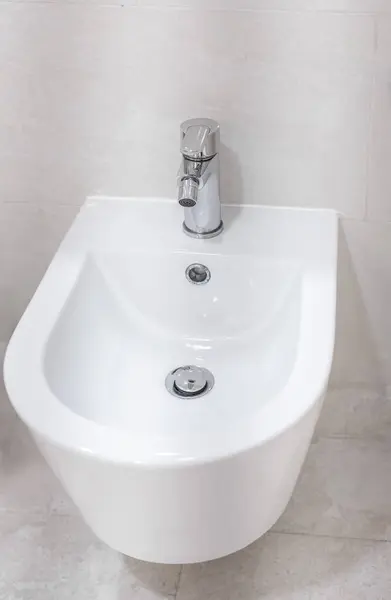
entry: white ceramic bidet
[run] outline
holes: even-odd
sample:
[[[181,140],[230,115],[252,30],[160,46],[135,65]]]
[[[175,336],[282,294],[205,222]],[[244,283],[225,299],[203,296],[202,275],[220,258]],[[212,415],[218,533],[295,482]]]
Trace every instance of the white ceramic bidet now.
[[[216,238],[203,240],[188,238],[181,230],[182,211],[175,202],[162,199],[91,199],[86,202],[58,251],[9,344],[5,361],[5,382],[12,404],[31,432],[46,459],[96,535],[118,551],[143,560],[166,563],[188,563],[213,559],[243,548],[267,531],[284,511],[300,471],[322,404],[333,356],[336,295],[337,217],[334,211],[225,206],[223,212],[225,231]]]

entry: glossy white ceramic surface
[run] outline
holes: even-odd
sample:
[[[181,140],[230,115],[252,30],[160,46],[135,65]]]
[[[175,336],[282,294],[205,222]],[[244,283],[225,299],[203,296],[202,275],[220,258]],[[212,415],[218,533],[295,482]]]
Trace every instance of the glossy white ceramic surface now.
[[[238,550],[264,533],[282,513],[290,497],[311,439],[329,376],[334,343],[337,243],[337,216],[333,211],[224,206],[225,232],[212,240],[189,239],[181,230],[182,208],[165,199],[91,199],[85,204],[61,246],[9,344],[5,364],[5,380],[11,402],[36,439],[40,449],[96,534],[116,549],[135,557],[156,562],[193,562],[211,559]],[[209,368],[216,380],[211,393],[197,399],[174,398],[163,385],[168,372],[187,363]],[[211,269],[211,280],[204,286],[191,285],[185,277],[186,266],[199,261]]]

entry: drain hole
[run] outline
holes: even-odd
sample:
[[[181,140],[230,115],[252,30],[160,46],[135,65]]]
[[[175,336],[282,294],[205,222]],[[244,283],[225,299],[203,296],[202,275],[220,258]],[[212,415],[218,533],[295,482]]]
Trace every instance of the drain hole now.
[[[165,382],[166,388],[172,395],[182,398],[194,398],[202,396],[208,393],[214,387],[214,378],[212,374],[209,370],[193,365],[185,365],[185,366],[177,368],[170,372],[166,378]]]
[[[199,263],[195,263],[190,265],[186,270],[185,274],[187,279],[192,283],[198,285],[207,283],[211,279],[211,274],[209,270],[206,266]]]
[[[175,395],[185,398],[198,397],[204,394],[207,390],[208,386],[207,381],[202,388],[196,389],[194,383],[190,386],[190,379],[188,382],[188,388],[187,390],[179,388],[175,381],[173,385],[171,394],[173,391]]]

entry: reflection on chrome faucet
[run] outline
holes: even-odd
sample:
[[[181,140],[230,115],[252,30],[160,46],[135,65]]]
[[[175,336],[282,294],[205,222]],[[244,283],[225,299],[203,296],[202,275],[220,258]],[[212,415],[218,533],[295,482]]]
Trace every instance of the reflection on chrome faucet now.
[[[219,169],[219,126],[216,121],[206,119],[190,119],[181,124],[181,144],[180,149],[182,156],[181,164],[178,176],[178,200],[180,205],[184,207],[184,217],[183,229],[187,235],[198,238],[210,238],[219,235],[223,229],[221,214]]]

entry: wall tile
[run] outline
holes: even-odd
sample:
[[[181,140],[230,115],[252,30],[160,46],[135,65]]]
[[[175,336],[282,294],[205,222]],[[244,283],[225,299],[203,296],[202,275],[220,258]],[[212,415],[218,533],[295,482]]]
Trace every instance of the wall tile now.
[[[137,0],[140,6],[172,8],[179,8],[188,7],[200,9],[214,9],[233,10],[263,10],[310,11],[319,11],[353,13],[386,13],[391,12],[391,7],[388,0]],[[127,0],[124,1],[126,6]]]
[[[340,598],[344,600],[378,600],[388,597],[391,581],[389,566],[391,558],[391,545],[384,543],[371,543],[353,540],[340,540],[276,534],[269,534],[251,546],[241,552],[220,560],[198,565],[185,566],[181,579],[177,600],[236,600],[240,599],[253,600],[328,600],[332,598]]]
[[[0,491],[0,518],[3,513],[20,513],[41,515],[45,519],[50,513],[67,514],[77,514],[77,510],[67,496],[40,454],[23,424],[15,417],[7,416],[0,424],[0,478],[1,482]]]
[[[114,69],[125,49],[124,44],[116,43],[124,39],[124,30],[121,26],[122,9],[118,7],[90,7],[50,4],[10,4],[0,5],[0,46],[2,51],[0,78],[5,93],[0,101],[0,129],[4,142],[0,149],[0,198],[7,200],[42,202],[56,202],[80,204],[91,190],[101,190],[100,185],[110,171],[112,140],[121,136],[118,126],[127,119],[121,110],[120,76],[122,72]],[[135,50],[130,43],[127,47],[131,54]],[[110,73],[114,70],[117,76],[114,80]],[[125,93],[124,103],[130,98]]]
[[[50,513],[73,515],[77,515],[78,511],[58,482],[40,454],[31,438],[27,429],[18,418],[8,398],[2,375],[0,381],[0,516],[6,512],[32,514],[41,514],[44,518]],[[6,344],[0,344],[0,365],[3,364]]]
[[[8,431],[10,424],[17,420],[16,415],[8,399],[5,389],[4,384],[3,378],[1,375],[0,380],[0,440],[7,438],[9,434]],[[0,368],[2,373],[2,368],[4,356],[5,355],[6,343],[0,341]],[[0,448],[2,447],[1,440],[0,442]]]
[[[39,453],[28,432],[17,416],[8,398],[4,385],[3,377],[1,376],[0,381],[0,521],[5,518],[5,513],[40,514],[45,517],[49,513],[77,514],[77,510],[67,496]],[[5,352],[5,344],[0,344],[0,364],[2,365]],[[2,597],[0,583],[0,599]]]
[[[391,17],[387,15],[381,15],[376,18],[377,30],[377,61],[380,66],[391,67],[391,58],[390,54],[391,48]]]
[[[3,2],[11,2],[14,4],[32,3],[41,4],[70,4],[90,6],[96,5],[103,6],[123,6],[122,0],[0,0]],[[136,0],[127,0],[128,6],[132,6],[136,4]]]
[[[64,5],[70,4],[90,6],[98,5],[101,6],[123,6],[122,0],[0,0],[3,2],[11,2],[14,4],[23,4],[27,3],[29,4],[33,3],[40,4],[60,4]],[[128,6],[134,6],[137,2],[137,0],[126,0]]]
[[[391,321],[388,317],[391,303],[391,273],[389,265],[389,257],[391,253],[391,223],[373,223],[344,220],[342,224],[342,231],[340,243],[339,268],[340,272],[338,294],[337,329],[332,380],[336,383],[352,382],[364,384],[389,383],[391,376]]]
[[[368,215],[370,219],[391,221],[391,171],[390,167],[391,161],[391,17],[380,17],[378,21],[378,43],[377,74],[374,87],[372,129],[370,152],[369,184],[368,197]]]
[[[353,217],[363,216],[370,93],[369,66],[373,55],[374,33],[372,17],[331,14],[267,12],[259,13],[209,11],[207,21],[201,11],[129,10],[50,5],[0,6],[0,34],[4,30],[3,88],[7,90],[0,130],[7,142],[0,154],[0,197],[12,201],[79,203],[87,193],[174,195],[178,157],[178,129],[181,119],[202,114],[221,120],[223,141],[222,164],[224,197],[226,201],[311,206],[332,206]]]
[[[1,274],[0,289],[0,336],[2,340],[8,341],[16,325],[23,313],[43,276],[50,261],[51,256],[40,254],[29,254],[27,252],[19,251],[0,256],[0,270]]]
[[[0,207],[0,254],[13,253],[24,250],[27,254],[34,253],[41,253],[45,255],[52,256],[72,223],[78,211],[78,207],[52,204],[36,206],[25,203],[2,203]]]
[[[391,540],[391,508],[389,500],[391,493],[391,479],[386,476],[391,459],[391,440],[380,442],[373,440],[343,440],[327,438],[319,438],[311,447],[296,489],[286,511],[276,525],[274,530],[287,532],[385,540]]]
[[[51,516],[46,522],[36,518],[9,514],[0,516],[0,597],[9,600],[70,600],[74,598],[81,600],[166,600],[175,593],[180,567],[148,564],[128,558],[112,550],[98,541],[78,517]]]
[[[26,307],[63,237],[76,215],[77,207],[69,206],[63,206],[54,204],[38,207],[29,204],[3,203],[0,208],[0,340],[8,340],[14,328]]]
[[[368,289],[363,290],[362,277],[358,277],[357,268],[361,266],[361,252],[356,248],[357,244],[352,243],[350,231],[361,233],[365,238],[369,238],[375,244],[376,233],[372,225],[360,223],[356,221],[342,220],[339,229],[338,254],[337,305],[334,357],[331,375],[331,383],[335,386],[345,386],[349,384],[378,387],[385,383],[389,377],[384,359],[381,357],[378,342],[378,335],[375,335],[373,321],[380,321],[380,315],[374,311],[373,302],[368,301]]]

